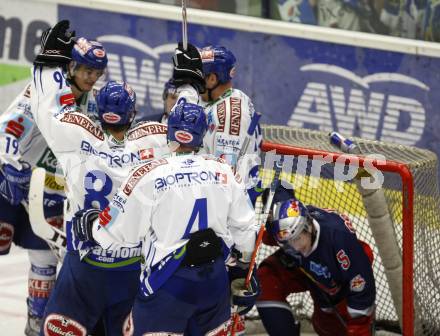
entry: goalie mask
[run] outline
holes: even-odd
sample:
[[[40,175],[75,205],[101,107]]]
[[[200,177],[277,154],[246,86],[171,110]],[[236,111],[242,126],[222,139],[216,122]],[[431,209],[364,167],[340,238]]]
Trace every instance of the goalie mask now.
[[[203,142],[203,138],[207,130],[207,125],[206,116],[202,107],[198,105],[184,102],[176,106],[169,116],[168,123],[168,132],[167,137],[169,141],[175,141],[182,145],[189,147],[201,147]]]
[[[120,83],[115,81],[109,81],[105,86],[101,88],[96,98],[98,109],[98,115],[99,119],[103,125],[127,125],[131,123],[135,116],[135,112],[136,94],[128,84],[124,82]]]
[[[223,84],[229,81],[234,77],[235,73],[235,67],[236,59],[232,52],[224,47],[216,46],[209,46],[204,48],[200,50],[203,67],[203,71],[206,76],[214,72],[217,76],[219,83]]]
[[[291,199],[274,204],[273,213],[273,220],[270,231],[275,238],[279,243],[284,244],[291,240],[295,239],[305,230],[310,230],[309,218],[310,216],[306,206],[298,200],[292,197]]]

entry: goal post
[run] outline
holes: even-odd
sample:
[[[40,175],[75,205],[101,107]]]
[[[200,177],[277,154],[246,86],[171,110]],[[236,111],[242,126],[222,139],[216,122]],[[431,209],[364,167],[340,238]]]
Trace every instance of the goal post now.
[[[264,125],[263,130],[262,158],[263,162],[268,152],[284,156],[283,179],[288,181],[294,187],[296,196],[305,203],[336,210],[349,216],[353,223],[357,232],[358,238],[370,244],[375,254],[373,266],[377,290],[376,309],[377,322],[400,327],[405,335],[437,335],[440,331],[440,244],[439,195],[437,181],[437,158],[435,154],[427,150],[412,147],[361,139],[355,139],[363,154],[356,155],[343,153],[331,145],[327,133],[289,127]],[[376,171],[384,178],[380,186],[364,188],[359,177],[350,176],[350,168],[364,167],[368,171]],[[307,297],[298,294],[288,297],[293,309],[310,316],[312,307]],[[263,247],[258,258],[259,262],[274,251],[268,247]],[[375,179],[370,174],[362,177],[370,181]],[[263,169],[262,173],[263,179],[271,173]],[[320,168],[318,173],[314,165]]]

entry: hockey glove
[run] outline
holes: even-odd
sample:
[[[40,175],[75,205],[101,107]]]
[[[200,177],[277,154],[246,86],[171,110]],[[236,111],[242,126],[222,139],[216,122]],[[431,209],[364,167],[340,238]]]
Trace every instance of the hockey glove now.
[[[68,31],[69,27],[69,20],[62,20],[55,25],[55,26],[44,31],[41,38],[41,48],[40,52],[36,57],[34,61],[35,66],[36,65],[58,66],[67,64],[72,60],[71,52],[75,42],[72,38],[76,35],[74,31]]]
[[[18,170],[13,166],[9,164],[4,164],[0,173],[0,194],[12,205],[18,205],[22,200],[26,200],[28,196],[29,190],[29,185],[31,177],[32,171],[28,164],[23,164],[23,170]]]
[[[245,280],[248,272],[248,268],[244,268],[240,265],[235,266],[229,266],[229,276],[230,280],[231,292],[232,304],[238,307],[237,313],[240,315],[245,315],[251,310],[255,303],[260,293],[260,288],[257,276],[255,270],[252,274],[249,286],[247,289],[245,286]]]
[[[347,336],[371,336],[373,335],[374,323],[373,315],[369,316],[365,316],[354,318],[351,319],[347,321]]]
[[[74,234],[76,238],[82,241],[89,241],[94,242],[92,231],[93,222],[98,216],[101,211],[99,209],[95,209],[84,209],[77,211],[72,219],[72,223]]]
[[[174,84],[178,87],[185,84],[189,84],[193,86],[200,93],[205,93],[205,83],[203,71],[203,67],[202,63],[201,56],[197,48],[191,44],[188,44],[188,49],[185,51],[183,48],[183,44],[179,41],[178,47],[175,51],[173,58],[174,69],[173,70],[173,76]]]

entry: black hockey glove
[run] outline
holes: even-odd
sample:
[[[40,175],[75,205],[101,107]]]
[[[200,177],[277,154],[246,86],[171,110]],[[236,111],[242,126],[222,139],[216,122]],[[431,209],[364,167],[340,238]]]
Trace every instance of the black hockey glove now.
[[[204,93],[206,89],[205,88],[205,83],[202,63],[201,56],[199,52],[196,47],[188,43],[188,48],[185,52],[182,42],[179,42],[174,54],[173,59],[174,68],[173,71],[173,79],[176,86],[178,87],[184,84],[189,84],[194,86],[196,90],[200,93]]]
[[[232,304],[238,307],[237,313],[240,315],[245,315],[251,310],[255,303],[260,293],[260,287],[256,272],[254,268],[251,278],[250,283],[248,288],[245,287],[245,281],[248,271],[248,264],[243,264],[238,261],[236,266],[228,266],[228,270],[230,282],[231,292]]]
[[[98,209],[83,209],[76,212],[72,220],[73,231],[76,238],[82,241],[94,241],[92,233],[92,226],[94,221],[98,216],[101,211]]]
[[[41,50],[34,60],[34,64],[37,65],[56,66],[68,64],[71,60],[71,52],[75,42],[72,38],[76,35],[74,31],[68,31],[70,22],[67,20],[62,20],[55,25],[55,26],[44,31],[41,38]]]

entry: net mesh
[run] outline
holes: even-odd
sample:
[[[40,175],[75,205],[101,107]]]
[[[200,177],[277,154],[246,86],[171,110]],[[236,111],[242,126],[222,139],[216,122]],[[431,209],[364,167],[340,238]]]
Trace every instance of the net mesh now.
[[[414,177],[414,288],[413,288],[416,323],[414,335],[440,335],[440,241],[439,196],[437,181],[437,158],[435,154],[424,149],[361,139],[354,139],[360,148],[362,155],[381,154],[388,160],[406,164]],[[396,312],[380,255],[371,231],[362,197],[354,183],[336,178],[335,169],[341,169],[348,174],[350,168],[348,166],[336,168],[334,163],[321,160],[322,167],[318,175],[311,170],[316,161],[307,160],[306,169],[299,169],[299,159],[292,146],[292,154],[286,155],[281,179],[293,184],[296,196],[305,203],[336,210],[349,216],[356,230],[358,238],[370,244],[373,249],[375,257],[373,267],[377,289],[376,304],[376,317],[378,324],[398,328],[399,324],[398,313]],[[335,153],[342,153],[330,144],[327,133],[281,126],[266,126],[263,129],[264,140],[268,142]],[[402,195],[402,182],[398,173],[383,173],[384,180],[382,189],[384,193],[400,255],[402,255],[402,226],[404,201]],[[297,316],[310,317],[314,308],[309,293],[291,294],[288,300]],[[275,248],[262,245],[257,259],[258,263],[275,251]],[[263,170],[261,175],[265,185],[269,184],[273,175],[273,170]],[[256,207],[257,214],[261,213],[262,201],[258,199]],[[250,313],[250,318],[258,316],[255,310]],[[402,282],[411,275],[404,273]]]

